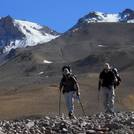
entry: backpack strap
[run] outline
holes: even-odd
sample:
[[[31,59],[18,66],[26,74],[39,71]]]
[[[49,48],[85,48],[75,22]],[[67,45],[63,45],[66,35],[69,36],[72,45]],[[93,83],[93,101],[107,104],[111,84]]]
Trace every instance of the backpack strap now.
[[[76,75],[72,74],[71,73],[71,78],[76,82],[78,82]]]

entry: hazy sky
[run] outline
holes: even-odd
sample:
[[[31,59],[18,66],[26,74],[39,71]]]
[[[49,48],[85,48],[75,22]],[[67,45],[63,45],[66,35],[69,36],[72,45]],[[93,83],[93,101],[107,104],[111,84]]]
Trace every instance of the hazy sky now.
[[[134,9],[134,0],[0,0],[0,15],[1,17],[9,15],[13,17],[13,18],[26,20],[31,21],[44,25],[48,26],[55,30],[59,32],[63,32],[67,30],[73,26],[77,21],[79,18],[87,14],[88,12],[93,11],[99,11],[111,13],[118,12],[120,12],[125,9],[128,8]]]

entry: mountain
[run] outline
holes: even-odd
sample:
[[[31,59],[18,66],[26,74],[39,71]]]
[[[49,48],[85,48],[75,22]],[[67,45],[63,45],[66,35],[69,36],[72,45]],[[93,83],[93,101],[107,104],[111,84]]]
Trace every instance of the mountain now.
[[[5,52],[9,52],[13,47],[13,49],[18,48],[20,48],[30,46],[34,46],[40,43],[48,42],[49,41],[53,39],[54,39],[60,35],[55,31],[45,26],[42,26],[32,22],[24,21],[20,20],[16,20],[9,16],[5,17],[2,17],[0,20],[0,43],[1,53]]]
[[[134,33],[134,23],[128,23],[127,21],[119,22],[120,23],[115,22],[111,23],[107,22],[103,23],[95,22],[97,23],[84,23],[83,24],[85,18],[85,22],[89,17],[83,17],[83,22],[79,23],[82,19],[78,20],[78,23],[71,28],[66,32],[59,37],[47,43],[44,43],[33,47],[18,49],[17,48],[16,57],[10,61],[6,64],[7,67],[13,65],[14,70],[11,71],[13,73],[16,69],[17,65],[25,64],[25,67],[23,68],[24,72],[28,72],[32,66],[38,66],[34,71],[33,69],[31,73],[40,71],[41,72],[46,72],[46,74],[54,75],[55,73],[58,74],[60,67],[64,64],[71,64],[74,69],[79,73],[87,72],[91,71],[99,71],[101,67],[104,62],[109,62],[117,67],[121,70],[134,70],[133,60],[134,61],[133,55],[134,49],[133,43],[134,41],[133,37]],[[117,15],[124,16],[127,14],[129,20],[133,20],[132,15],[133,17],[134,10],[127,9]],[[90,18],[92,13],[89,13]],[[22,33],[20,36],[24,36]],[[123,58],[125,60],[119,60]],[[45,68],[47,70],[44,70],[44,66]],[[9,71],[10,73],[10,69],[6,73]],[[30,74],[31,72],[27,73]]]
[[[98,12],[92,11],[94,12],[88,12],[90,13],[84,16],[85,17],[80,18],[75,26],[73,26],[73,30],[75,28],[81,27],[79,26],[83,24],[94,23],[134,23],[134,10],[128,9],[126,9],[120,13],[114,13],[112,14],[108,13]],[[75,30],[77,30],[76,28]]]
[[[78,23],[94,23],[98,22],[96,23],[105,22],[118,22],[122,23],[120,22],[134,23],[134,10],[129,9],[125,9],[124,11],[120,13],[112,14],[100,12],[91,12],[83,17],[79,19]]]
[[[61,76],[61,67],[66,64],[70,64],[75,72],[75,73],[80,74],[93,73],[99,72],[103,66],[104,62],[108,62],[112,65],[116,66],[120,71],[125,72],[132,72],[129,74],[133,74],[134,70],[134,41],[133,37],[134,33],[134,23],[129,23],[123,22],[125,23],[83,23],[79,25],[78,30],[75,30],[74,26],[69,30],[63,34],[59,37],[49,42],[41,44],[35,46],[16,50],[16,54],[10,61],[10,59],[0,67],[0,77],[6,81],[6,77],[11,78],[11,84],[8,79],[8,84],[10,83],[11,85],[15,82],[16,84],[28,82],[26,80],[32,77],[29,82],[32,82],[34,79],[38,81],[40,76],[44,76],[44,80],[51,83],[51,78],[52,76],[54,81],[57,81],[57,77]],[[22,81],[17,78],[22,78],[26,79]],[[15,80],[19,82],[16,83]]]

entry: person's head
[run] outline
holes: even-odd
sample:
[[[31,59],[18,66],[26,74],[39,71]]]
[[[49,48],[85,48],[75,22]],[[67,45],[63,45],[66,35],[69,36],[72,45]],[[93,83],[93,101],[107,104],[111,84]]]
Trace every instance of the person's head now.
[[[70,72],[72,71],[70,65],[66,65],[62,67],[62,73],[66,67]]]
[[[66,65],[62,67],[62,72],[64,76],[69,76],[72,72],[70,65]]]
[[[63,73],[64,76],[69,76],[70,74],[70,72],[68,68],[64,68]]]
[[[66,65],[62,67],[62,71],[63,73],[64,69],[68,69],[69,72],[72,73],[72,70],[70,65]]]
[[[106,70],[106,71],[111,69],[110,64],[109,63],[105,63],[104,66],[104,70]]]

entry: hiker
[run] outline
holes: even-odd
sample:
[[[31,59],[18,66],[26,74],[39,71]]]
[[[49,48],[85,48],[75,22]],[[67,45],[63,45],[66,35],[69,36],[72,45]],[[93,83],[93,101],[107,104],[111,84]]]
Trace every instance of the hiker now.
[[[76,78],[72,73],[72,71],[70,67],[71,66],[64,66],[62,69],[63,76],[60,83],[60,91],[62,91],[64,95],[67,108],[69,117],[70,119],[75,118],[74,113],[74,101],[75,97],[79,97],[80,95],[79,86],[78,82]]]
[[[102,71],[99,76],[99,84],[98,91],[100,91],[101,89],[103,96],[103,102],[104,108],[106,113],[114,113],[114,109],[115,95],[115,87],[117,86],[117,82],[119,86],[118,78],[117,78],[115,73],[111,67],[110,67],[109,63],[105,63],[104,65],[104,69]],[[102,90],[101,88],[102,86]],[[120,80],[121,82],[121,79]]]

